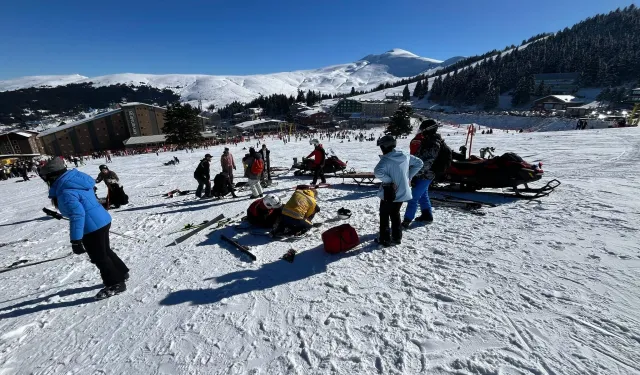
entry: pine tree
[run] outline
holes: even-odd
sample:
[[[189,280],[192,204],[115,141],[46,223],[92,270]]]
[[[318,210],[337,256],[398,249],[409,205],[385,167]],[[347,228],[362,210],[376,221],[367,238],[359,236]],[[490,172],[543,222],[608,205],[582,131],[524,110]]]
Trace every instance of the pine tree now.
[[[409,85],[405,85],[405,87],[402,93],[402,100],[405,101],[409,101],[410,99],[410,92],[408,86]]]
[[[302,90],[298,90],[298,92],[296,100],[297,103],[304,102],[306,100],[304,92]]]
[[[353,87],[351,87],[350,97],[351,96],[355,96],[356,94],[355,88]]]
[[[539,97],[545,95],[546,91],[546,87],[545,86],[544,81],[543,79],[537,87],[534,95]]]
[[[164,114],[165,123],[163,130],[166,136],[166,143],[184,146],[193,145],[204,140],[202,135],[198,117],[199,113],[198,109],[193,107],[188,104],[183,105],[178,102],[168,106]]]
[[[391,119],[390,123],[385,131],[385,134],[390,135],[397,137],[402,135],[406,135],[410,134],[414,127],[411,124],[411,116],[414,112],[410,106],[401,106],[394,114]]]
[[[212,111],[216,108],[214,104],[211,104],[206,108],[210,111]]]
[[[484,109],[487,110],[495,109],[499,104],[499,89],[493,85],[490,84],[490,85],[484,100]]]
[[[418,97],[422,95],[422,85],[421,81],[418,81],[414,89],[412,97]]]

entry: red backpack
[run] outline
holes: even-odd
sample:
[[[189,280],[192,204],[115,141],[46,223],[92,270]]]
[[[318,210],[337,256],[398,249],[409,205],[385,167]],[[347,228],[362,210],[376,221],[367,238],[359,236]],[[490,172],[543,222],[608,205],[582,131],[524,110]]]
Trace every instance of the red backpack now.
[[[416,155],[417,155],[420,149],[423,138],[424,138],[422,134],[421,133],[417,135],[416,135],[412,141],[410,143],[410,154],[415,156]]]
[[[264,163],[262,159],[257,159],[256,157],[253,162],[251,168],[251,173],[256,175],[260,175],[263,172],[264,168]]]
[[[325,251],[332,254],[336,254],[342,252],[352,249],[361,243],[355,229],[348,224],[344,224],[330,229],[322,233],[322,239]]]

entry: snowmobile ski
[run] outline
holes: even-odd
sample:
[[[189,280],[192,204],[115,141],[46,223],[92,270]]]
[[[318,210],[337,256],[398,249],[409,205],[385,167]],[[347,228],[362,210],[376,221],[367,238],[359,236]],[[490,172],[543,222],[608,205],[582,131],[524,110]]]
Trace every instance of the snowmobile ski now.
[[[221,239],[229,243],[235,247],[237,249],[248,256],[254,261],[257,260],[256,256],[245,246],[240,244],[236,241],[224,235],[221,235]]]
[[[224,219],[224,215],[220,213],[220,215],[204,224],[201,226],[174,240],[169,246],[177,245],[185,241],[189,238],[208,227],[212,225],[217,223],[223,219]]]
[[[0,273],[3,273],[23,268],[33,266],[40,264],[54,261],[66,258],[74,254],[72,253],[71,253],[64,256],[48,259],[31,263],[30,264],[28,260],[22,260],[15,262],[11,265],[2,269],[0,269]]]

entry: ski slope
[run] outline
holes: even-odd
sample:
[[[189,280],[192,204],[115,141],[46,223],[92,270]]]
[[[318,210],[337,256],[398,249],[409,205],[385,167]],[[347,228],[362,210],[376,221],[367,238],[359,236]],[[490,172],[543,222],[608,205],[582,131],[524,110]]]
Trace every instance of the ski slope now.
[[[535,202],[502,201],[483,216],[435,205],[435,223],[406,230],[402,245],[385,249],[370,245],[378,225],[376,191],[331,179],[335,187],[319,191],[321,229],[294,243],[270,242],[268,238],[237,233],[232,229],[207,229],[179,246],[166,246],[181,234],[168,234],[190,223],[199,223],[223,213],[227,216],[242,215],[251,201],[245,199],[214,201],[180,197],[167,200],[159,195],[175,188],[196,189],[192,174],[198,160],[209,151],[217,162],[223,148],[116,158],[110,166],[120,176],[132,204],[112,212],[114,231],[147,239],[143,244],[111,235],[112,246],[132,270],[127,293],[97,303],[92,300],[100,285],[99,275],[86,256],[76,256],[0,274],[0,374],[484,374],[522,374],[567,375],[640,373],[640,254],[638,242],[640,134],[636,128],[571,132],[477,135],[473,147],[495,146],[499,152],[515,151],[529,161],[543,161],[547,179],[558,178],[564,183],[550,196]],[[43,181],[20,182],[0,180],[0,244],[27,238],[28,242],[0,247],[2,267],[22,259],[36,261],[70,254],[67,223],[43,217],[41,207],[50,206]],[[353,224],[363,241],[363,247],[335,257],[323,252],[320,232],[343,222]],[[350,166],[361,171],[373,170],[379,152],[374,143],[324,142]],[[273,166],[290,166],[292,157],[306,156],[311,150],[307,140],[286,144],[269,139]],[[240,243],[249,245],[259,260],[252,263],[218,238],[221,233],[234,236]],[[289,195],[296,184],[310,181],[288,175],[267,191]],[[455,149],[464,142],[463,132],[444,128],[445,139]],[[347,221],[332,221],[341,206],[354,211]],[[300,251],[292,264],[278,259],[291,247]],[[79,169],[96,176],[101,160],[95,160]],[[175,154],[182,162],[177,167],[161,165]],[[247,143],[230,149],[238,162]],[[99,196],[105,196],[105,186],[99,185]],[[409,138],[399,142],[407,150]]]

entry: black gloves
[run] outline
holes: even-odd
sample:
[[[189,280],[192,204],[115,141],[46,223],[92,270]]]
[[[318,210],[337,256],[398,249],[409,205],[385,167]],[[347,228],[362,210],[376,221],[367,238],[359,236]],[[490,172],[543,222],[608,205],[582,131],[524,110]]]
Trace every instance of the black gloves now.
[[[86,252],[86,251],[81,240],[72,240],[71,242],[73,254],[82,254]]]

